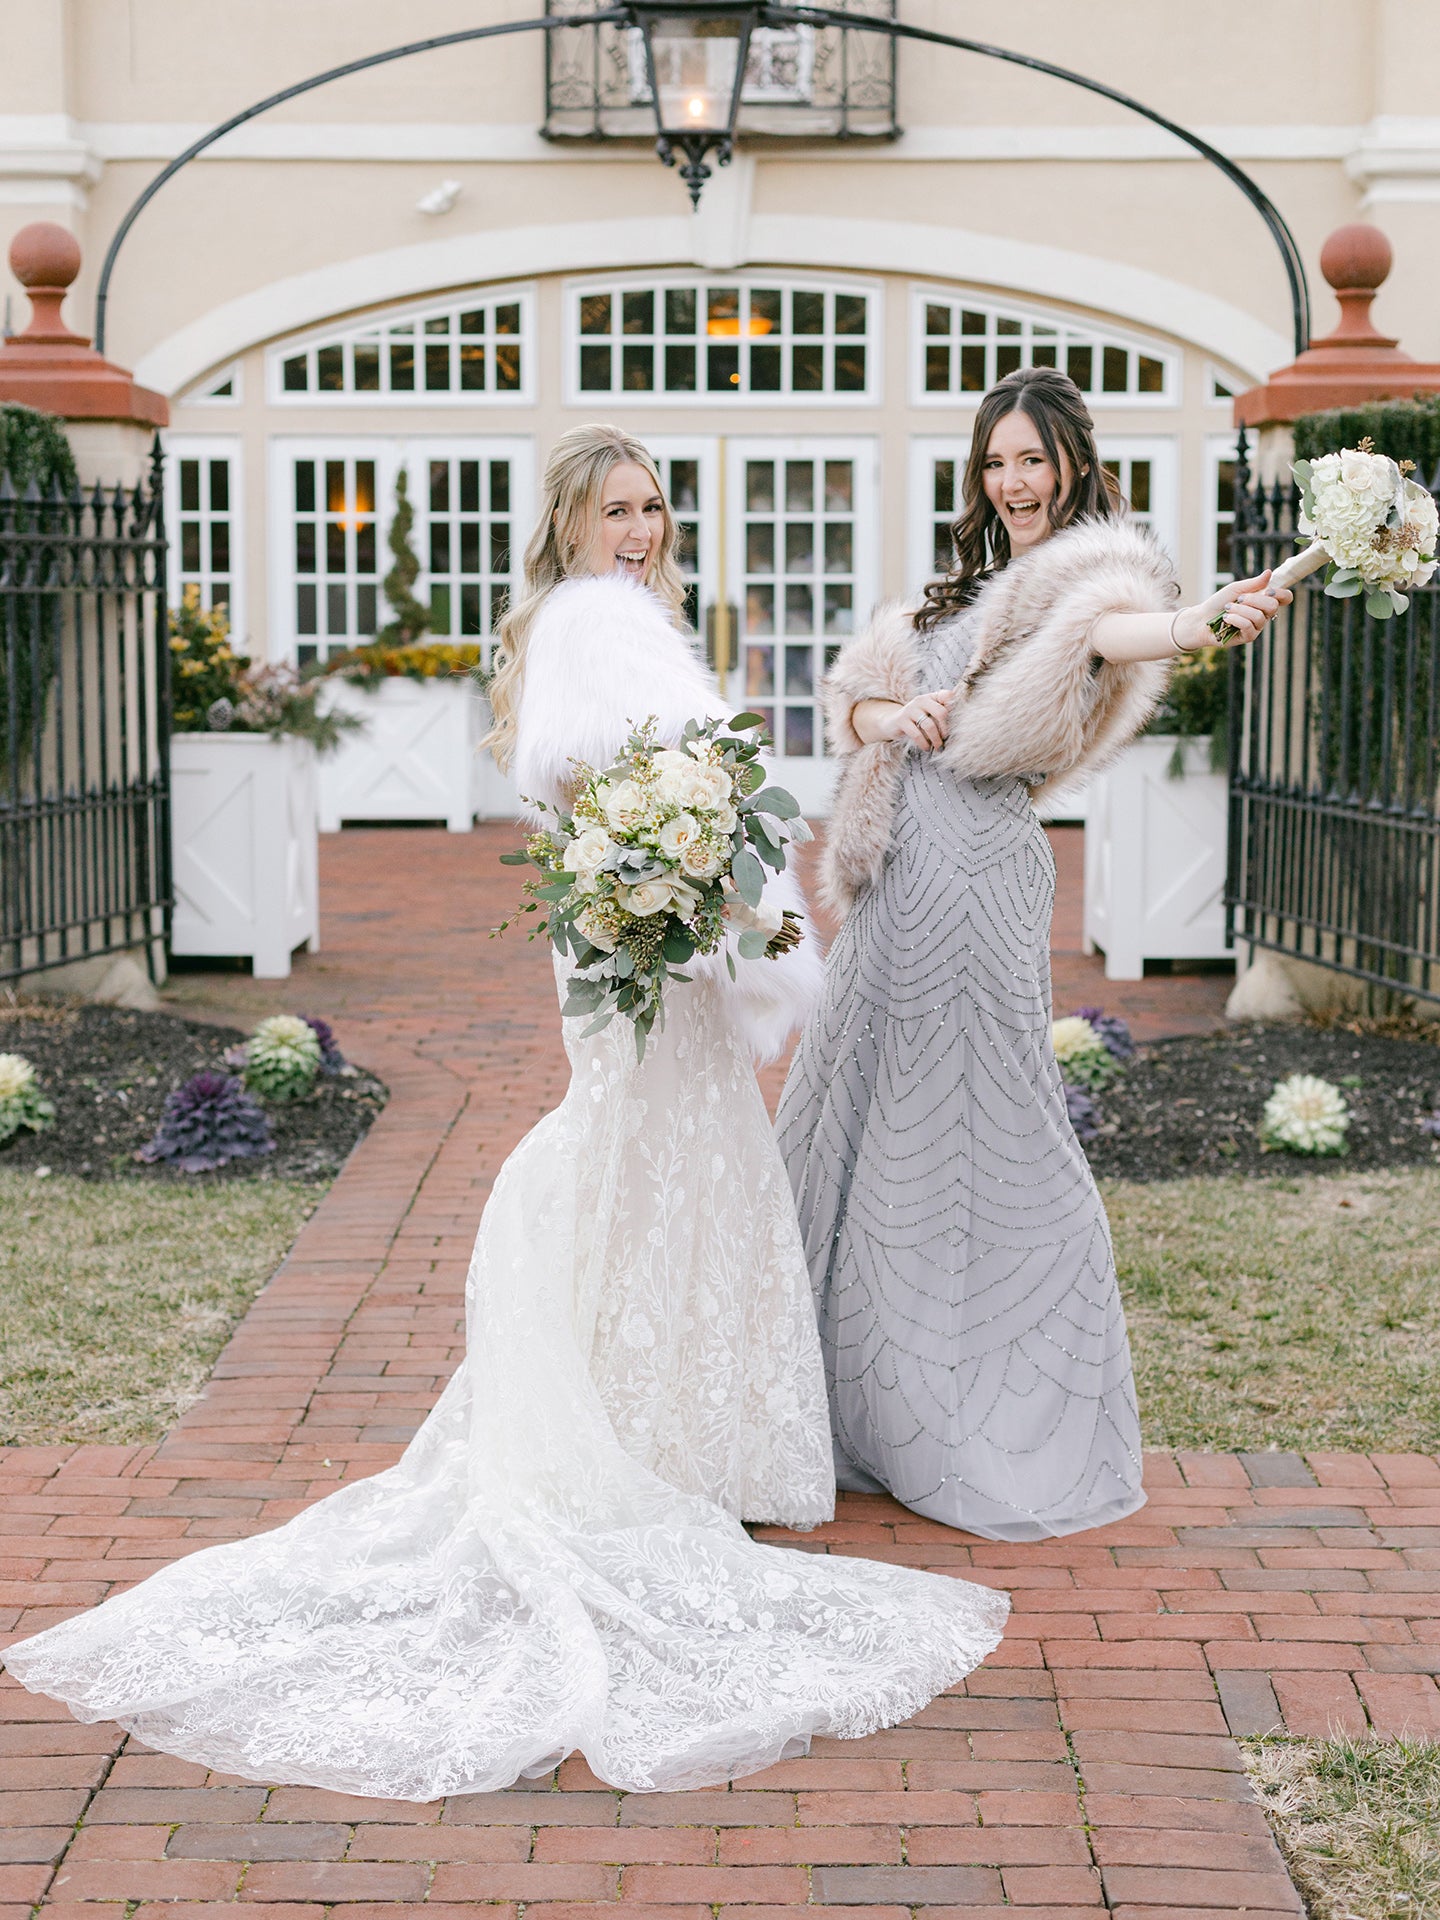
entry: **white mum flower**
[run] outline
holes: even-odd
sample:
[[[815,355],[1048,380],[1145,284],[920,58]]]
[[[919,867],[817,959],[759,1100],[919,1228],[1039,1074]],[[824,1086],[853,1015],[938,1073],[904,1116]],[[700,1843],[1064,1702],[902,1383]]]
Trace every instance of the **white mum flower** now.
[[[1294,1074],[1277,1083],[1263,1111],[1260,1132],[1265,1144],[1307,1154],[1331,1154],[1343,1151],[1351,1116],[1344,1097],[1336,1086],[1312,1074]]]
[[[36,1078],[34,1066],[20,1054],[4,1053],[0,1055],[0,1103],[16,1099],[33,1087]]]

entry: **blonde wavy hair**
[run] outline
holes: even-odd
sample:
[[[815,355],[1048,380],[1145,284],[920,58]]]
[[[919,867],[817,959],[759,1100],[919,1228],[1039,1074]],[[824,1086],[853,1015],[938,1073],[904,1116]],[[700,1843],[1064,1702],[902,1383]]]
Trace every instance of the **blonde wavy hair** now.
[[[508,770],[514,754],[526,648],[533,625],[548,596],[562,580],[584,574],[598,534],[604,483],[615,466],[632,463],[646,471],[663,503],[662,536],[650,556],[644,581],[671,610],[677,628],[683,626],[684,583],[676,558],[679,533],[652,456],[641,443],[616,426],[594,423],[572,428],[555,443],[544,471],[540,516],[524,555],[523,592],[501,619],[493,678],[487,691],[495,724],[482,742],[502,770]]]

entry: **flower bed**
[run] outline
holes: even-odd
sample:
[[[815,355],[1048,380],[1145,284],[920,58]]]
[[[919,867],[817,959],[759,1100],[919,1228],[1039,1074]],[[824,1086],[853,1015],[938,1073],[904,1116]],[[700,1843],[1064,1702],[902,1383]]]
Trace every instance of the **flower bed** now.
[[[1424,1124],[1440,1105],[1440,1044],[1429,1038],[1332,1026],[1283,1024],[1178,1038],[1142,1046],[1126,1070],[1102,1093],[1103,1125],[1086,1149],[1096,1173],[1134,1181],[1166,1180],[1192,1175],[1250,1174],[1291,1178],[1383,1168],[1440,1166],[1440,1140]],[[1260,1134],[1264,1111],[1278,1083],[1295,1074],[1314,1075],[1340,1089],[1349,1111],[1345,1158],[1264,1148]]]
[[[226,1072],[225,1051],[248,1037],[232,1029],[183,1020],[168,1014],[143,1013],[98,1006],[64,1007],[25,1003],[0,1013],[0,1051],[23,1055],[35,1068],[39,1083],[56,1110],[53,1123],[41,1132],[22,1131],[0,1150],[0,1168],[33,1172],[40,1166],[93,1179],[121,1176],[145,1180],[263,1179],[329,1181],[385,1103],[385,1089],[373,1076],[321,1077],[310,1099],[266,1106],[277,1148],[262,1158],[235,1161],[204,1176],[137,1164],[132,1156],[156,1135],[167,1096],[199,1071]]]

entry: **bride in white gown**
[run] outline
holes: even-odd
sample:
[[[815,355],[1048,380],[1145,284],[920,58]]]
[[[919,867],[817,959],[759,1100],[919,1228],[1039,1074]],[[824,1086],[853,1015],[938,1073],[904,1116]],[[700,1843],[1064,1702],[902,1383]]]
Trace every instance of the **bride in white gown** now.
[[[566,1023],[570,1090],[506,1161],[484,1211],[467,1284],[467,1358],[396,1467],[333,1494],[272,1533],[195,1553],[103,1605],[9,1648],[5,1661],[23,1685],[63,1700],[81,1720],[114,1720],[160,1750],[246,1777],[413,1800],[504,1787],[577,1751],[609,1785],[635,1791],[714,1785],[805,1750],[812,1735],[857,1736],[907,1717],[978,1664],[998,1641],[1009,1602],[986,1589],[900,1567],[755,1544],[742,1519],[812,1527],[834,1511],[829,1423],[809,1282],[789,1187],[747,1053],[775,1053],[811,998],[819,965],[809,940],[778,958],[696,966],[638,1064],[627,1020],[585,1041]],[[675,527],[647,453],[614,428],[584,427],[564,436],[546,472],[544,515],[526,556],[527,593],[503,631],[508,664],[496,691],[498,749],[528,797],[557,800],[572,756],[604,764],[650,712],[668,739],[721,704],[679,627]]]

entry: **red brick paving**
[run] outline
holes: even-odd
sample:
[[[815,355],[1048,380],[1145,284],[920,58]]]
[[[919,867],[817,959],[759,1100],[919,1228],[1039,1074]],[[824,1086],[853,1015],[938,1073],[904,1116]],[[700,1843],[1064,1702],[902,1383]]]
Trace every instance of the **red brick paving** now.
[[[1151,1455],[1149,1507],[1129,1522],[1043,1546],[997,1546],[922,1521],[886,1499],[843,1496],[837,1522],[802,1539],[807,1550],[876,1554],[1006,1587],[1016,1606],[1003,1647],[980,1672],[904,1726],[855,1743],[827,1742],[730,1790],[645,1797],[611,1793],[574,1758],[551,1780],[425,1807],[236,1781],[148,1751],[108,1726],[82,1727],[50,1701],[0,1687],[0,1920],[43,1906],[47,1920],[195,1920],[249,1901],[281,1920],[398,1920],[421,1904],[434,1920],[458,1920],[480,1904],[497,1920],[596,1920],[624,1903],[654,1920],[779,1920],[798,1906],[843,1907],[853,1920],[993,1920],[1020,1909],[1033,1920],[1296,1915],[1300,1907],[1245,1780],[1233,1736],[1272,1727],[1440,1731],[1440,1464],[1428,1456]],[[333,1487],[393,1461],[459,1359],[464,1266],[492,1173],[524,1129],[557,1100],[565,1078],[545,955],[516,936],[486,940],[515,883],[495,861],[505,830],[472,834],[352,833],[324,842],[325,947],[280,987],[215,973],[180,975],[171,999],[186,1010],[242,1020],[283,1005],[332,1016],[347,1050],[387,1078],[392,1100],[224,1351],[208,1392],[158,1447],[45,1446],[0,1452],[0,1629],[23,1635],[141,1577],[179,1552],[267,1528]],[[1079,952],[1072,887],[1057,913],[1057,996],[1105,1001],[1147,1035],[1213,1025],[1226,983],[1215,975],[1168,976],[1113,989]],[[1061,872],[1073,876],[1075,845],[1060,832]]]

